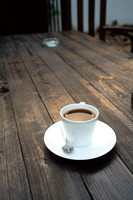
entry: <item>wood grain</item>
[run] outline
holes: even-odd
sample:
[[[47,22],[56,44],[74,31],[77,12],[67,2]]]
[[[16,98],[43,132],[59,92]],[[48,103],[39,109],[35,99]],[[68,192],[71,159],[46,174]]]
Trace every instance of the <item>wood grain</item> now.
[[[122,58],[124,54],[118,52],[118,59],[111,47],[106,47],[105,56],[103,52],[105,43],[99,43],[83,34],[68,33],[64,32],[63,34],[59,33],[51,33],[50,36],[58,37],[60,41],[59,47],[53,48],[47,48],[41,45],[43,38],[48,36],[48,34],[18,35],[11,37],[4,37],[2,44],[2,52],[0,60],[1,73],[0,98],[0,107],[5,116],[0,116],[3,119],[8,119],[8,123],[5,123],[8,133],[11,131],[9,139],[11,140],[10,148],[12,152],[8,152],[8,156],[0,157],[2,161],[1,169],[8,173],[11,169],[12,164],[8,163],[9,154],[13,160],[19,159],[16,165],[17,172],[16,176],[14,170],[15,182],[11,175],[8,180],[4,173],[1,176],[1,189],[6,185],[3,195],[10,199],[14,199],[13,195],[17,195],[24,191],[22,199],[105,199],[121,199],[123,198],[128,200],[132,199],[133,193],[132,189],[133,187],[132,176],[133,164],[132,160],[133,154],[133,150],[132,129],[133,131],[132,117],[133,113],[128,106],[132,80],[132,61],[126,62],[129,56],[125,55],[122,65]],[[44,145],[43,138],[46,129],[55,122],[60,120],[59,112],[62,107],[68,104],[82,101],[92,104],[98,108],[100,112],[100,119],[111,126],[115,130],[117,137],[117,144],[113,151],[102,157],[97,159],[86,161],[74,161],[63,159],[51,153]],[[2,133],[1,138],[2,148],[5,148],[9,142]],[[9,194],[7,191],[11,189],[10,184],[15,183],[19,183],[18,189],[14,186]],[[0,122],[0,128],[4,126],[2,120]],[[22,188],[21,183],[26,183]],[[128,78],[128,84],[124,83]],[[21,176],[18,174],[22,172]]]
[[[57,51],[58,55],[52,50],[51,49],[47,50],[43,49],[43,53],[39,54],[43,60],[52,71],[58,79],[77,102],[84,101],[88,103],[92,104],[99,108],[101,114],[100,115],[100,119],[104,121],[114,128],[117,134],[118,139],[118,143],[121,144],[119,149],[118,150],[119,154],[121,154],[124,159],[126,159],[130,168],[133,169],[132,162],[128,162],[130,161],[133,155],[132,154],[132,149],[131,145],[132,141],[132,134],[133,126],[132,121],[128,121],[130,120],[120,111],[110,102],[110,98],[108,101],[97,89],[98,88],[93,87],[93,85],[88,83],[89,82],[91,78],[86,80],[80,75],[82,70],[78,71],[78,67],[80,70],[80,64],[75,64],[78,59],[78,57],[75,59],[72,58],[70,53],[69,53],[63,49],[59,51],[60,48],[56,48],[56,53]],[[37,43],[33,40],[31,43],[33,50],[35,47],[35,51],[40,52],[40,48],[42,48],[39,44],[37,47]],[[73,60],[77,60],[72,64],[70,66],[69,60],[67,64],[64,60],[64,56],[66,58],[67,52],[68,54],[67,58],[69,58],[73,63]],[[88,71],[83,73],[89,76],[90,75],[89,71],[90,67],[88,67]],[[104,79],[106,79],[106,73],[104,73]],[[121,122],[122,117],[125,123]],[[132,113],[130,114],[131,118],[132,118]],[[125,139],[125,132],[127,136]],[[75,53],[71,55],[75,56]],[[102,77],[98,77],[99,80]],[[62,41],[61,45],[63,43],[63,39]],[[126,152],[125,149],[125,145],[126,147]],[[110,122],[110,118],[112,119]],[[52,57],[52,59],[49,58]],[[89,92],[89,97],[88,95]]]
[[[28,73],[23,63],[19,63],[17,65],[11,64],[7,64],[6,67],[7,79],[10,86],[10,90],[12,101],[14,111],[18,130],[18,134],[20,138],[23,155],[27,171],[31,189],[31,193],[34,199],[58,199],[81,199],[81,197],[85,198],[90,199],[89,194],[88,194],[79,174],[75,172],[76,174],[75,176],[71,171],[69,175],[65,169],[61,169],[61,165],[58,165],[58,160],[54,162],[54,159],[51,159],[48,151],[44,145],[43,138],[46,129],[53,123],[45,106],[40,98],[38,92],[35,88],[33,82]],[[47,90],[47,83],[46,85],[42,82],[44,91]],[[72,165],[73,170],[76,171],[76,166]],[[50,99],[47,98],[48,94],[42,98]],[[34,70],[36,64],[33,68],[33,73],[35,73]],[[76,186],[77,182],[81,183]],[[53,111],[57,114],[57,110]],[[34,80],[39,80],[39,77],[36,79]],[[18,81],[19,85],[16,85]],[[58,193],[56,192],[58,189]]]
[[[0,198],[3,199],[25,199],[29,200],[31,199],[29,182],[28,181],[27,174],[25,166],[25,163],[23,159],[23,154],[21,150],[21,145],[19,139],[18,133],[13,110],[12,109],[12,105],[8,86],[7,81],[5,78],[5,72],[4,67],[2,63],[0,63],[0,72],[1,76],[0,85]]]

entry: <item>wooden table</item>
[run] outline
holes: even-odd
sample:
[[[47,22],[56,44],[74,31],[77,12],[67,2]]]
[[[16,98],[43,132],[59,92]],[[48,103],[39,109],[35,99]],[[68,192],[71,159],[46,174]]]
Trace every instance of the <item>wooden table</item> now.
[[[87,199],[102,200],[117,200],[126,200],[133,199],[133,111],[131,107],[131,94],[133,91],[133,54],[127,53],[115,48],[111,47],[100,41],[90,37],[86,34],[81,33],[74,31],[69,32],[57,33],[49,35],[59,38],[60,43],[58,47],[50,48],[42,46],[42,41],[48,34],[19,35],[0,38],[0,199],[5,200],[11,199],[20,200],[27,200],[31,199],[40,200],[49,199],[62,200],[66,199],[75,200]],[[99,120],[104,122],[111,126],[115,132],[117,137],[117,142],[114,149],[105,155],[96,159],[81,161],[69,160],[55,155],[46,148],[43,138],[48,127],[60,120],[59,112],[62,107],[68,104],[82,101],[95,106],[100,110]]]

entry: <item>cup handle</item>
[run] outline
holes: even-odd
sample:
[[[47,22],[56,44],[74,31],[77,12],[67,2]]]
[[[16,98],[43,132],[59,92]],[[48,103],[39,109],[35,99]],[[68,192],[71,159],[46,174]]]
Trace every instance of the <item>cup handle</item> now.
[[[87,104],[84,102],[80,102],[80,104]]]

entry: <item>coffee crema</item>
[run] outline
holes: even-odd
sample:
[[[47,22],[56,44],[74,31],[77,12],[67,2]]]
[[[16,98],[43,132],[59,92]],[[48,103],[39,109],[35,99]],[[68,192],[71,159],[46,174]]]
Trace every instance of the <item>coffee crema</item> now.
[[[89,110],[85,109],[72,109],[74,110],[70,110],[65,113],[64,114],[63,116],[68,119],[74,121],[86,121],[92,119],[96,117],[96,114]]]

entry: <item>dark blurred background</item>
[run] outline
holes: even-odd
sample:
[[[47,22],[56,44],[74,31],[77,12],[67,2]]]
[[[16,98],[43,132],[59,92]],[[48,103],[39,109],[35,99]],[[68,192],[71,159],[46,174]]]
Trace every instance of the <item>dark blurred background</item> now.
[[[47,24],[46,2],[46,0],[0,0],[0,35],[1,35],[22,34],[27,33],[47,32],[48,25]]]

